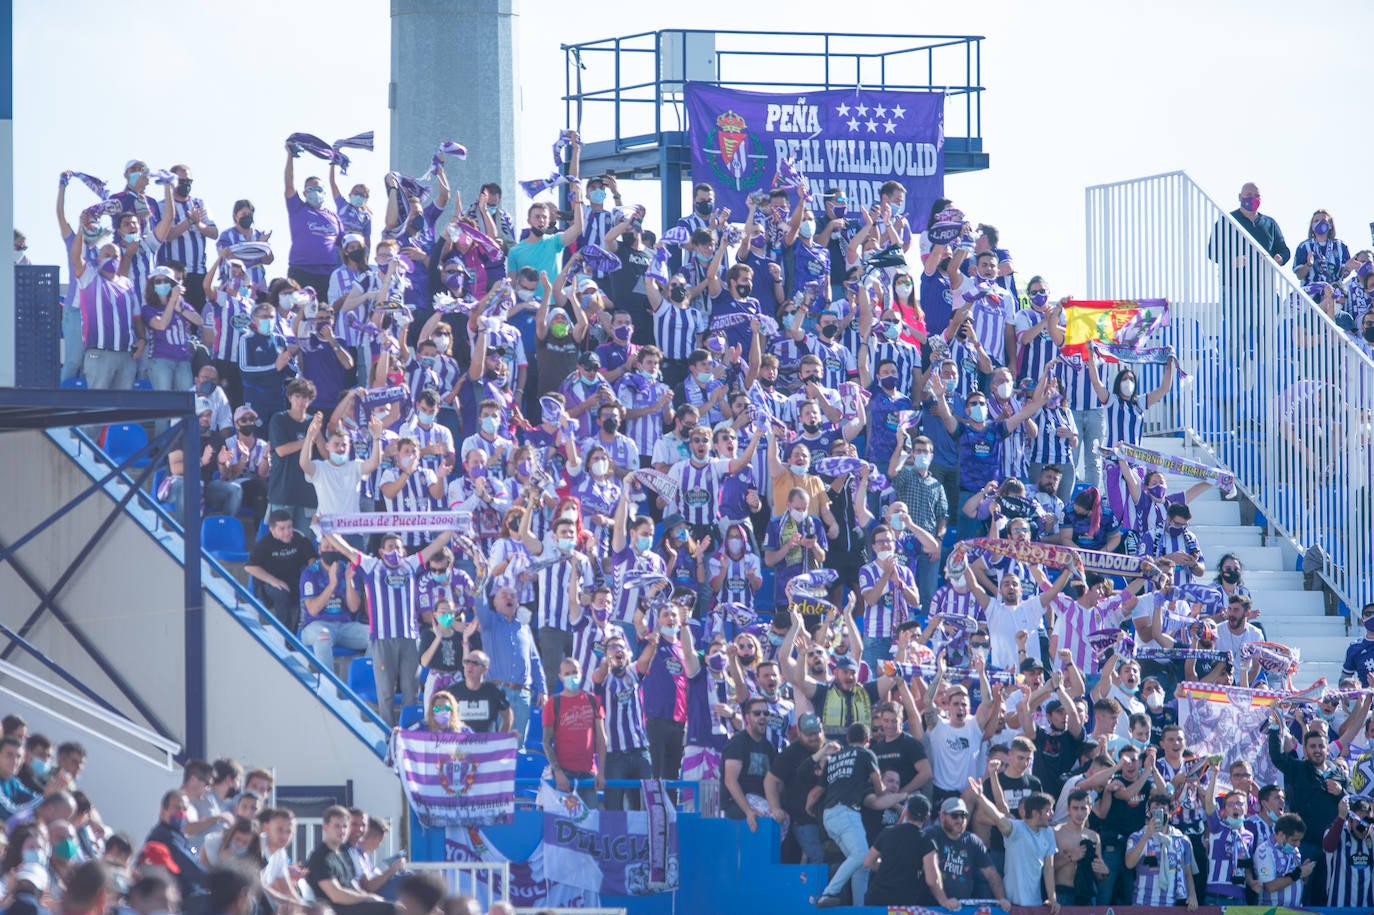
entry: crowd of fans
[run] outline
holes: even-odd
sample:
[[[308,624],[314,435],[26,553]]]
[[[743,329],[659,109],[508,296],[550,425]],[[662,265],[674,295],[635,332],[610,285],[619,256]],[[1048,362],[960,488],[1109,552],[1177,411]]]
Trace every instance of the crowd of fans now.
[[[147,162],[129,161],[123,190],[68,224],[63,173],[57,211],[73,277],[64,323],[65,373],[95,387],[195,388],[203,438],[198,467],[207,509],[266,524],[246,566],[267,606],[326,665],[339,647],[369,653],[381,716],[391,725],[422,696],[420,728],[525,732],[536,709],[550,778],[605,809],[638,808],[639,792],[603,782],[646,778],[719,780],[723,816],[783,824],[783,861],[837,864],[817,904],[1063,904],[1374,904],[1370,798],[1350,791],[1368,781],[1374,640],[1354,645],[1339,692],[1277,710],[1267,749],[1282,783],[1256,785],[1253,762],[1199,765],[1178,724],[1174,687],[1181,681],[1292,688],[1243,646],[1264,640],[1236,555],[1204,556],[1188,507],[1210,484],[1169,492],[1165,474],[1136,464],[1118,445],[1141,446],[1144,411],[1170,394],[1177,366],[1169,362],[1149,391],[1131,364],[1060,358],[1066,317],[1045,276],[1020,277],[994,226],[966,224],[943,243],[918,227],[954,211],[950,199],[908,216],[903,186],[889,181],[872,207],[853,207],[843,190],[793,186],[759,190],[743,215],[717,208],[711,185],[694,186],[691,213],[658,235],[607,174],[578,181],[580,141],[572,132],[565,208],[536,199],[518,228],[501,187],[486,183],[466,208],[436,161],[435,186],[390,172],[375,207],[368,184],[294,175],[299,147],[287,143],[284,188],[290,222],[285,276],[249,199],[236,200],[221,231],[179,164],[151,197]],[[1293,263],[1315,299],[1366,347],[1374,346],[1374,253],[1351,253],[1319,209]],[[1144,573],[1127,581],[1018,561],[976,539],[1031,541],[1142,557]],[[161,820],[190,856],[203,818],[254,849],[271,848],[258,808],[175,823],[186,801],[173,791]],[[1236,218],[1282,264],[1289,250],[1248,184]],[[390,533],[334,533],[332,519],[370,513],[419,517]],[[422,513],[461,512],[460,530],[425,529]],[[165,497],[178,500],[187,456],[173,453]],[[360,893],[375,890],[376,867],[364,861]],[[363,842],[362,821],[352,821],[338,841]],[[1105,647],[1088,635],[1116,627],[1121,640]],[[217,774],[190,806],[221,793]],[[1128,645],[1163,651],[1138,662]],[[263,892],[286,892],[263,871]]]
[[[435,876],[409,871],[404,854],[384,859],[378,853],[390,827],[360,808],[330,807],[323,812],[320,839],[303,860],[293,860],[298,844],[296,815],[290,808],[272,806],[274,781],[270,770],[244,768],[233,759],[187,760],[180,784],[165,791],[142,841],[107,824],[79,784],[87,762],[85,749],[76,741],[55,745],[47,735],[30,731],[23,719],[11,713],[0,722],[0,822],[0,910],[17,915],[133,913],[155,915],[181,911],[195,915],[246,915],[274,911],[289,915],[325,915],[330,911],[363,915],[482,915],[475,899],[449,896]],[[515,915],[508,903],[496,903],[488,915]]]

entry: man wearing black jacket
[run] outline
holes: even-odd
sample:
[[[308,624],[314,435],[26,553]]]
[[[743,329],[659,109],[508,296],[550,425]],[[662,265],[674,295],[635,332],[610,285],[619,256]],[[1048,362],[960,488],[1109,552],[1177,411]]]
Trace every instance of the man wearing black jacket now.
[[[1316,861],[1316,870],[1305,883],[1304,904],[1311,906],[1324,906],[1326,902],[1326,856],[1321,847],[1321,837],[1327,827],[1337,818],[1340,800],[1349,790],[1348,776],[1328,755],[1328,744],[1325,732],[1319,729],[1307,730],[1303,736],[1303,758],[1294,758],[1290,748],[1285,749],[1281,713],[1275,707],[1268,734],[1268,747],[1271,760],[1283,775],[1289,810],[1299,815],[1305,823],[1313,824],[1303,839],[1300,849],[1303,859]]]
[[[185,795],[179,790],[171,790],[164,794],[161,803],[158,824],[153,827],[145,841],[149,843],[160,843],[165,846],[177,868],[174,872],[178,881],[181,897],[187,899],[201,891],[207,872],[192,848],[183,830],[186,822],[189,803]]]

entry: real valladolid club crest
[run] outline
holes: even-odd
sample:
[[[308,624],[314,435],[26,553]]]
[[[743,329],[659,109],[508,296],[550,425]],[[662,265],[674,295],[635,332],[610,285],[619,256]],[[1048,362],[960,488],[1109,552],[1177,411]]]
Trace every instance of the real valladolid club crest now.
[[[461,748],[455,747],[450,757],[438,763],[438,771],[441,787],[450,795],[464,795],[474,783],[477,775],[477,763],[470,755],[464,754]]]
[[[754,150],[755,141],[744,118],[732,110],[727,110],[716,118],[715,126],[708,132],[707,139],[708,147],[702,150],[710,155],[706,158],[719,180],[732,182],[737,189],[757,186],[765,170],[766,156],[762,152]]]

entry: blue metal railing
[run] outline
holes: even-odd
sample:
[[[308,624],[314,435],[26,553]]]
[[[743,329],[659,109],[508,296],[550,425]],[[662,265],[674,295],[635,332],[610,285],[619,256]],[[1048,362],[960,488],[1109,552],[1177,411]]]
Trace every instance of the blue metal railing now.
[[[205,580],[204,589],[215,597],[262,647],[277,658],[303,685],[315,692],[336,717],[381,758],[385,758],[385,741],[389,730],[378,714],[349,688],[334,672],[331,666],[321,664],[299,639],[259,602],[255,596],[212,556],[202,553],[202,563],[215,573],[219,581]],[[185,536],[182,526],[157,500],[153,494],[140,491],[136,497],[142,508],[152,513],[158,523],[180,539]],[[80,429],[48,430],[47,437],[65,451],[61,436],[69,433],[78,441],[78,449],[89,447],[102,463],[109,464],[109,459],[94,441]],[[356,712],[358,717],[353,717],[336,703],[328,700],[320,691],[325,686],[333,688],[344,701],[349,712]],[[164,538],[153,536],[154,540],[170,555],[180,563],[183,559]],[[275,630],[288,650],[284,653],[266,636],[265,628]],[[214,590],[220,582],[230,588],[234,597],[233,606]],[[135,486],[135,481],[122,471],[114,476],[127,486]],[[257,616],[256,626],[237,611],[245,608]],[[363,724],[374,724],[379,731],[370,733]]]
[[[981,142],[981,36],[927,35],[889,35],[866,33],[765,32],[734,30],[660,30],[561,46],[565,54],[565,123],[581,128],[587,106],[595,106],[597,115],[610,114],[608,131],[618,148],[641,144],[665,132],[665,113],[677,119],[668,130],[686,131],[685,115],[677,104],[684,80],[698,76],[688,66],[708,35],[715,66],[713,78],[698,80],[736,89],[806,92],[863,85],[892,90],[943,91],[950,97],[963,97],[963,126],[946,125],[946,136],[962,136]],[[646,105],[653,105],[652,118],[647,117]],[[797,79],[780,78],[796,73]]]

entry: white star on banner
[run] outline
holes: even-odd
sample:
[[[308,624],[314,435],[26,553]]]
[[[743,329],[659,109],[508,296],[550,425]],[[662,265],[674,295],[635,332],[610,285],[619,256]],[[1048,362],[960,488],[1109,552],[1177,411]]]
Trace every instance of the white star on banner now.
[[[859,123],[856,119],[852,118],[846,122],[851,131],[857,131],[859,127]]]
[[[896,118],[900,119],[904,117],[905,109],[900,106],[896,106],[892,109],[892,113]]]
[[[874,113],[879,119],[885,116],[888,110],[884,105],[880,105],[874,108]]]
[[[867,123],[868,132],[876,132],[878,124],[875,120],[870,119]]]
[[[847,104],[841,103],[836,109],[837,114],[842,118],[846,117],[849,113],[850,109]]]
[[[854,109],[859,116],[861,117],[866,116],[869,110],[869,107],[861,103]]]
[[[884,123],[885,132],[892,135],[895,131],[896,124],[890,119]]]

